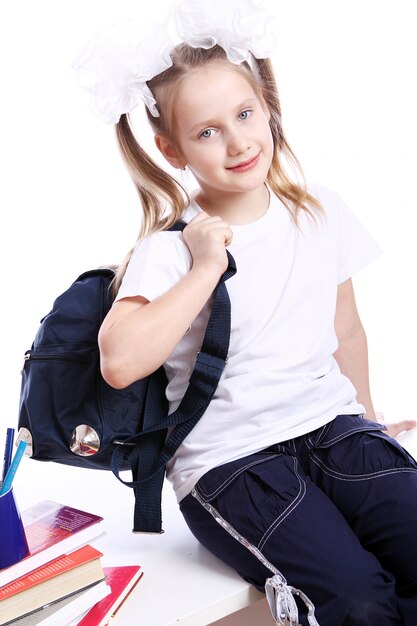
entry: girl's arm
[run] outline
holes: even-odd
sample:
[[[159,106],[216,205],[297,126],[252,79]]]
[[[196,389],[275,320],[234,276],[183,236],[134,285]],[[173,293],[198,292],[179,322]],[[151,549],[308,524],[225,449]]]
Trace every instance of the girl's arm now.
[[[366,408],[366,418],[376,421],[376,417],[370,393],[368,359],[368,352],[366,335],[357,310],[352,281],[350,279],[340,284],[338,288],[335,321],[335,329],[339,346],[334,356],[343,374],[347,376],[354,386],[357,392],[357,401]]]
[[[368,352],[366,335],[360,319],[356,305],[352,282],[351,278],[338,286],[335,322],[335,329],[339,344],[334,356],[343,374],[347,376],[356,389],[358,402],[362,404],[366,410],[365,418],[377,421],[371,397],[369,381]],[[404,420],[389,426],[388,431],[392,437],[404,430],[408,430],[416,426],[415,420]]]
[[[142,297],[125,298],[115,302],[102,324],[99,334],[99,342],[102,376],[114,388],[123,388],[135,381],[145,377],[154,371],[165,362],[209,299],[227,265],[227,258],[225,247],[231,242],[232,234],[228,225],[218,217],[210,217],[202,211],[184,230],[183,235],[192,255],[193,263],[190,272],[166,293],[150,302]]]

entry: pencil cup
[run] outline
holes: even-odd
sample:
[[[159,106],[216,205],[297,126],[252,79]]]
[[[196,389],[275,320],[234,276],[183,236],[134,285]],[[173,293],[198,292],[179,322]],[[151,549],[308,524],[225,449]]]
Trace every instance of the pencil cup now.
[[[4,494],[0,496],[0,569],[8,567],[21,560],[28,554],[29,550],[25,533],[21,517],[13,493],[13,489],[11,489]]]

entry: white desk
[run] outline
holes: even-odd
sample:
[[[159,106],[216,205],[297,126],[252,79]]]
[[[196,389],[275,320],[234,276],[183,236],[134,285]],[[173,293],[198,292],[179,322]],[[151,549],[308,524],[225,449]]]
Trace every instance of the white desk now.
[[[123,485],[109,472],[78,469],[52,463],[42,463],[25,459],[16,477],[14,490],[18,504],[22,510],[43,499],[50,499],[102,515],[107,536],[93,544],[104,553],[103,565],[140,564],[143,568],[144,576],[120,610],[115,621],[116,626],[202,626],[221,620],[216,626],[269,626],[274,624],[262,594],[238,577],[236,573],[200,546],[188,529],[179,511],[170,485],[166,483],[163,502],[163,516],[165,533],[161,535],[135,535],[131,533],[134,499],[131,490]],[[403,435],[399,439],[412,455],[417,456],[417,430]],[[237,616],[225,617],[246,607],[251,607]]]
[[[183,626],[205,626],[264,598],[262,594],[238,577],[236,573],[200,546],[187,527],[180,513],[170,484],[166,483],[163,501],[163,515],[165,533],[161,535],[151,535],[131,534],[134,500],[132,490],[119,483],[111,472],[79,469],[52,463],[42,463],[25,458],[15,480],[14,489],[19,508],[22,510],[43,499],[49,499],[101,515],[104,519],[105,537],[93,543],[104,555],[102,561],[104,565],[140,564],[144,572],[143,577],[117,615],[114,626],[168,626],[176,624]],[[273,624],[264,606],[260,610],[265,616],[259,624]],[[243,626],[244,619],[240,618],[237,622],[227,620],[227,624],[237,623]]]

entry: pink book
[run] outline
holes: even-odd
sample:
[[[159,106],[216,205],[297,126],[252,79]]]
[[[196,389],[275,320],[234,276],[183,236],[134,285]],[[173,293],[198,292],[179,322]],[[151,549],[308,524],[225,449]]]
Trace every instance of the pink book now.
[[[101,600],[91,608],[88,612],[77,624],[77,626],[106,626],[112,617],[120,607],[142,576],[143,572],[140,566],[137,565],[133,566],[126,566],[104,567],[104,573],[106,577],[106,584],[110,586],[111,590],[110,594]]]
[[[97,515],[54,502],[45,500],[22,512],[22,519],[29,547],[29,555],[17,563],[7,568],[0,570],[0,587],[15,579],[27,574],[40,566],[45,564],[59,556],[73,551],[87,544],[103,534],[100,524],[104,518]]]

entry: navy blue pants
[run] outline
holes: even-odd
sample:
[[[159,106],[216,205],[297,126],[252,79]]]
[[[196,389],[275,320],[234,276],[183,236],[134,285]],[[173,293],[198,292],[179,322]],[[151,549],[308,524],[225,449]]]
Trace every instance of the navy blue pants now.
[[[417,463],[398,443],[385,434],[379,425],[356,415],[342,415],[323,427],[304,436],[275,445],[263,451],[212,469],[197,482],[196,489],[201,498],[212,505],[226,521],[254,545],[282,572],[289,584],[302,590],[316,606],[316,618],[321,626],[417,626]],[[195,537],[209,550],[232,567],[245,579],[263,591],[265,580],[272,575],[261,562],[216,522],[214,518],[190,493],[180,504],[182,514]],[[300,606],[300,623],[307,626],[307,619]]]

